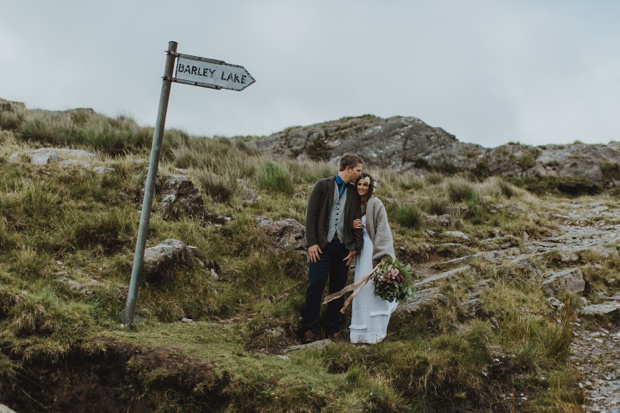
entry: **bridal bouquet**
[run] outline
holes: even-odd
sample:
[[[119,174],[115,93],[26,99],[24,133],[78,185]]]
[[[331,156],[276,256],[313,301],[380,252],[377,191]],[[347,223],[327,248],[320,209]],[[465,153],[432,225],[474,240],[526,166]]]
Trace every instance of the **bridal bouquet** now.
[[[412,275],[413,271],[410,265],[405,265],[393,259],[389,256],[385,256],[380,262],[370,273],[357,282],[347,286],[340,291],[325,297],[324,304],[341,297],[346,293],[350,291],[354,291],[345,302],[341,311],[342,314],[353,299],[372,277],[375,289],[375,294],[384,300],[391,301],[402,301],[414,295],[414,284]]]
[[[372,279],[374,283],[375,290],[375,294],[384,300],[391,301],[402,301],[414,295],[414,284],[412,276],[412,270],[410,265],[405,266],[398,261],[394,260],[388,255],[375,268],[372,274]]]

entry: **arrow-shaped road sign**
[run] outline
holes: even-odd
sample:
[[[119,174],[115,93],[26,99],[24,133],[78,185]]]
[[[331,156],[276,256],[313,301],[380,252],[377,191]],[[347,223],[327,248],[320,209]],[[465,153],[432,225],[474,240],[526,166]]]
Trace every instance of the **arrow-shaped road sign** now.
[[[145,189],[138,236],[126,307],[122,313],[123,323],[130,326],[134,319],[140,273],[142,269],[149,223],[155,187],[155,183],[165,127],[165,121],[172,82],[175,82],[217,89],[227,89],[241,91],[256,81],[242,66],[229,64],[223,61],[181,54],[177,53],[177,42],[171,41],[168,48],[157,120],[152,145],[151,156]],[[176,76],[172,75],[176,70]]]
[[[172,80],[176,82],[181,83],[217,89],[226,89],[240,91],[253,84],[255,80],[243,66],[236,65],[217,60],[187,55],[182,54],[178,54],[175,75]]]

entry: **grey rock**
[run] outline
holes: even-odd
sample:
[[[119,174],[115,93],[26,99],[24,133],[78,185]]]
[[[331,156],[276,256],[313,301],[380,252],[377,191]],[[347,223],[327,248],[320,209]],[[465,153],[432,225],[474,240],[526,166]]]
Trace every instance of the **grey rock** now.
[[[257,224],[258,228],[269,237],[274,246],[279,250],[303,250],[304,248],[305,227],[294,219],[286,219],[278,221],[273,221],[266,218],[257,218]]]
[[[325,340],[320,340],[305,344],[289,346],[282,351],[285,354],[290,352],[295,351],[306,349],[323,349],[334,342],[328,339],[323,339]]]
[[[142,272],[146,279],[152,282],[160,281],[172,278],[174,276],[176,269],[183,267],[191,267],[194,263],[194,257],[193,248],[188,246],[181,241],[174,239],[167,239],[157,246],[145,249]]]
[[[58,161],[58,165],[64,168],[68,167],[72,167],[76,166],[81,167],[85,169],[90,169],[92,165],[88,162],[82,160],[74,159],[66,159],[68,160],[63,160],[59,162]]]
[[[105,166],[94,167],[93,170],[94,172],[101,175],[101,174],[112,173],[116,171],[114,168],[104,167]]]
[[[474,317],[480,312],[482,308],[482,304],[479,298],[472,298],[460,304],[460,306],[463,311],[466,315],[470,317]]]
[[[546,301],[548,302],[551,307],[556,309],[560,309],[564,308],[565,304],[558,300],[557,298],[553,297],[549,297]]]
[[[483,251],[472,255],[461,257],[446,261],[442,264],[447,265],[458,265],[469,261],[473,259],[479,258],[492,263],[497,263],[506,258],[507,256],[506,252],[499,250],[494,250],[492,251]]]
[[[58,153],[54,150],[46,148],[39,149],[10,154],[9,159],[12,160],[17,160],[21,157],[28,158],[31,163],[35,165],[44,165],[53,162],[58,161],[59,157]]]
[[[509,265],[519,266],[528,270],[532,272],[538,276],[542,276],[543,272],[539,265],[535,262],[527,258],[523,257],[519,257],[509,262]]]
[[[168,175],[158,177],[157,182],[158,189],[157,192],[160,193],[159,206],[159,211],[165,220],[175,220],[180,218],[183,214],[194,217],[206,219],[211,218],[206,210],[204,199],[200,194],[193,182],[189,177],[182,175]]]
[[[446,236],[455,238],[467,241],[471,240],[470,239],[467,235],[460,231],[445,231],[444,234]]]
[[[438,224],[444,227],[453,227],[455,222],[453,217],[449,214],[443,214],[445,215],[436,216],[434,215],[426,217],[426,223],[427,225],[431,225]]]
[[[413,313],[425,309],[431,309],[439,305],[444,305],[448,302],[445,296],[440,293],[438,288],[430,288],[417,291],[414,297],[409,299],[405,302],[400,304],[394,312],[402,312]]]
[[[17,160],[23,157],[28,158],[31,163],[37,165],[43,165],[61,160],[66,161],[85,161],[90,166],[87,161],[94,161],[98,159],[97,155],[91,152],[81,150],[77,150],[58,148],[40,148],[38,149],[25,151],[14,153],[9,156],[9,159],[13,160]]]
[[[609,303],[610,304],[597,304],[589,305],[581,309],[581,314],[594,315],[605,315],[616,314],[620,311],[618,305]]]
[[[260,199],[260,197],[256,191],[252,189],[248,188],[243,188],[240,194],[240,198],[242,202],[252,204],[258,202]]]
[[[572,269],[568,269],[553,273],[543,282],[542,287],[544,292],[548,295],[553,295],[561,291],[568,291],[577,294],[581,294],[585,289],[585,282],[582,271],[576,267]]]
[[[63,277],[59,279],[58,280],[72,289],[80,292],[86,295],[92,294],[92,291],[88,289],[81,284],[76,281],[66,277]]]
[[[427,284],[433,283],[433,282],[446,280],[451,279],[459,275],[466,274],[466,273],[475,274],[475,270],[471,266],[467,265],[467,266],[462,267],[451,270],[438,274],[436,274],[421,281],[415,283],[415,287],[418,288]]]

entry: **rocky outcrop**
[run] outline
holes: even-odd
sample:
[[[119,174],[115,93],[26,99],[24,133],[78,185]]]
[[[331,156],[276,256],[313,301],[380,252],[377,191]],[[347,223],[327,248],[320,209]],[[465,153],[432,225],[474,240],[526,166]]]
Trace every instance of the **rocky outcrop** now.
[[[415,117],[393,117],[386,119],[368,115],[362,117],[348,118],[302,127],[290,128],[254,142],[257,148],[272,153],[275,157],[286,158],[334,161],[342,154],[348,152],[359,154],[370,165],[397,171],[412,170],[426,171],[430,168],[437,167],[468,169],[484,158],[486,149],[478,145],[459,142],[454,136],[439,128],[431,127]]]
[[[25,104],[21,102],[7,101],[0,101],[0,112],[10,112],[14,113],[25,109]]]
[[[577,143],[562,145],[529,146],[517,143],[511,143],[492,148],[485,148],[479,145],[461,142],[453,135],[440,128],[427,125],[419,118],[398,116],[385,119],[370,115],[348,118],[301,127],[293,127],[252,142],[257,148],[271,154],[276,158],[307,159],[335,162],[343,153],[350,152],[362,156],[368,166],[390,169],[396,171],[412,171],[422,176],[430,172],[452,173],[459,172],[471,172],[479,176],[497,175],[518,178],[555,178],[563,180],[582,180],[600,185],[620,187],[620,142],[612,142],[606,145]]]

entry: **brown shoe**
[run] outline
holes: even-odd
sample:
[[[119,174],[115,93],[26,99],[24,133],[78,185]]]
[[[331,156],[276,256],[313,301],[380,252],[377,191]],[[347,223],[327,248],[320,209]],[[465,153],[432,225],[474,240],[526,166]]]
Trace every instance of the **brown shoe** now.
[[[329,339],[334,342],[347,342],[348,340],[340,333],[334,333],[329,336]]]
[[[313,331],[309,330],[304,333],[304,334],[301,341],[303,345],[304,344],[307,344],[318,340],[318,336]]]

